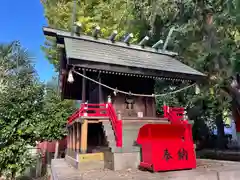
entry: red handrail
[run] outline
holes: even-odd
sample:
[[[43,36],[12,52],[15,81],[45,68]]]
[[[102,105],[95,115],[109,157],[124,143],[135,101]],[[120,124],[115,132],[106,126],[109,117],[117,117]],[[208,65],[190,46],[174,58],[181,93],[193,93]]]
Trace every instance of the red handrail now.
[[[115,134],[116,146],[118,147],[122,147],[122,120],[120,120],[118,119],[115,111],[111,103],[106,104],[108,105],[108,114],[111,121],[112,126]]]
[[[75,120],[80,117],[88,116],[93,117],[108,117],[111,122],[112,127],[115,135],[116,145],[118,147],[122,147],[122,121],[120,120],[118,120],[116,113],[111,103],[105,104],[91,104],[83,103],[85,104],[81,104],[80,108],[68,118],[68,124],[72,123]]]
[[[164,104],[163,108],[164,112],[164,118],[166,118],[170,120],[172,124],[173,123],[181,123],[184,119],[184,108],[180,107],[179,108],[166,106]]]
[[[78,118],[83,116],[100,117],[107,117],[107,111],[106,104],[91,104],[83,103],[85,104],[81,104],[80,108],[74,113],[69,117],[67,123],[69,124]],[[106,112],[104,113],[101,112]],[[97,105],[97,109],[96,107]]]

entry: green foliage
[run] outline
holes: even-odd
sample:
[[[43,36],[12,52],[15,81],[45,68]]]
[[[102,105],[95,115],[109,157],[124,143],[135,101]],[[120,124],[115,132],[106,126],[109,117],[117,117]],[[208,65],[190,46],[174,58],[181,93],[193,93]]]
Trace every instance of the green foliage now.
[[[48,82],[45,89],[44,104],[43,109],[42,114],[43,112],[44,120],[40,123],[40,127],[41,137],[44,140],[49,140],[49,141],[62,139],[66,134],[66,125],[67,119],[72,113],[74,109],[73,108],[73,102],[70,100],[61,100],[61,98],[58,92],[57,82],[57,78],[53,78],[49,83]]]
[[[239,57],[239,42],[235,39],[239,33],[239,23],[235,17],[239,17],[239,7],[236,6],[233,1],[229,1],[229,4],[225,4],[220,1],[215,1],[214,3],[198,1],[185,1],[177,2],[168,0],[166,1],[154,1],[152,4],[139,2],[143,13],[143,15],[151,27],[151,32],[156,32],[156,28],[160,33],[160,38],[165,39],[167,33],[172,26],[179,28],[179,32],[174,33],[169,44],[168,49],[179,52],[182,60],[186,63],[194,67],[208,75],[209,77],[213,77],[216,79],[210,81],[202,87],[202,92],[198,99],[204,99],[206,104],[210,103],[209,106],[210,109],[215,108],[216,111],[225,107],[227,108],[231,99],[227,93],[221,88],[224,86],[229,86],[228,81],[233,72],[234,64],[238,63],[237,53]],[[209,92],[209,88],[214,88],[214,93],[212,96]],[[213,23],[208,23],[208,18],[212,16],[213,20]],[[143,9],[150,9],[150,11],[146,11]],[[211,99],[211,101],[206,101],[206,99]],[[169,9],[175,9],[173,11]]]
[[[10,178],[15,178],[16,175],[19,174],[23,173],[27,167],[31,167],[32,165],[35,161],[34,157],[30,154],[28,144],[25,142],[15,142],[15,144],[12,144],[8,146],[3,147],[0,152],[1,173],[5,174],[3,175]]]
[[[37,141],[49,140],[49,141],[61,139],[67,134],[65,130],[67,117],[73,112],[73,105],[72,101],[62,101],[58,92],[57,82],[56,77],[45,86],[38,81],[37,77],[30,58],[28,52],[21,47],[19,43],[13,42],[15,43],[0,46],[0,67],[1,71],[0,78],[1,86],[0,97],[0,173],[15,178],[16,174],[22,172],[33,163],[34,159],[30,154],[29,145],[35,146]]]
[[[23,49],[19,43],[15,42],[9,45],[0,45],[0,68],[3,70],[0,77],[3,80],[1,86],[4,86],[0,92],[0,140],[0,174],[5,173],[10,174],[14,178],[18,172],[22,171],[31,164],[32,160],[31,155],[29,157],[27,145],[35,145],[35,141],[39,139],[40,133],[36,129],[37,124],[40,122],[42,116],[41,113],[44,87],[38,81],[29,55],[25,49]]]
[[[240,23],[239,19],[240,15],[239,2],[237,1],[231,0],[226,3],[222,1],[183,1],[179,2],[168,0],[164,1],[154,1],[151,3],[143,3],[139,1],[138,3],[142,13],[145,18],[147,23],[151,26],[151,32],[155,33],[160,32],[159,39],[165,39],[166,35],[171,27],[176,27],[179,31],[173,34],[168,47],[169,50],[177,51],[183,62],[205,73],[209,78],[210,80],[201,85],[201,93],[196,97],[193,92],[188,92],[188,98],[184,92],[177,95],[169,95],[167,99],[161,98],[157,100],[161,103],[164,101],[170,105],[183,105],[180,100],[183,96],[190,106],[190,107],[197,109],[192,117],[196,120],[203,120],[211,129],[216,124],[218,128],[219,137],[223,137],[224,133],[223,126],[222,114],[224,110],[230,111],[232,96],[229,92],[230,84],[230,77],[238,70],[240,61],[239,40]],[[158,93],[162,93],[161,89]]]

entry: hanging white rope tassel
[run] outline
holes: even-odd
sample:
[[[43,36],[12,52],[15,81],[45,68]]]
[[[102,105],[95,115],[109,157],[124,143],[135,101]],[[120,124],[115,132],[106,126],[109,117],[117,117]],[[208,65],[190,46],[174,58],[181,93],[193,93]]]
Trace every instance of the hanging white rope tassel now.
[[[70,70],[68,74],[68,76],[67,80],[69,83],[73,83],[74,82],[73,73],[72,75],[72,70]]]
[[[102,86],[111,90],[114,92],[120,93],[133,96],[144,97],[160,97],[172,94],[175,94],[182,91],[192,87],[197,85],[196,84],[196,83],[190,85],[185,87],[178,90],[173,91],[168,93],[160,94],[150,94],[152,95],[147,94],[143,94],[131,93],[119,90],[115,88],[113,88],[107,85],[101,83],[80,73],[74,70],[71,71],[78,75],[82,76],[82,77],[91,81]]]
[[[198,85],[196,83],[195,90],[195,94],[200,94],[200,89]]]

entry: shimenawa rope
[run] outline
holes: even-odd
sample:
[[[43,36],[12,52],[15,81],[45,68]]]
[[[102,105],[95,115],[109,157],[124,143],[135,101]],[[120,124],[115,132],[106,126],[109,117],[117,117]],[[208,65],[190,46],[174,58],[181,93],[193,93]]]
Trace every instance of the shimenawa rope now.
[[[178,90],[173,91],[168,93],[158,94],[154,94],[150,95],[146,94],[139,94],[135,93],[127,92],[113,88],[107,85],[101,83],[80,73],[74,70],[70,70],[73,72],[78,75],[82,76],[82,77],[91,81],[100,85],[113,91],[115,92],[113,93],[120,93],[132,96],[147,97],[160,97],[165,96],[171,94],[175,94],[182,91],[187,89],[196,85],[196,83],[190,85],[185,87]]]

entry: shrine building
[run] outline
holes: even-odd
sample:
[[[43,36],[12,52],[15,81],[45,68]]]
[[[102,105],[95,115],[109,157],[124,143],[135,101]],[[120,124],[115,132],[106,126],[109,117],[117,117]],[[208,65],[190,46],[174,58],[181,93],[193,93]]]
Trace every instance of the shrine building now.
[[[49,36],[55,38],[58,49],[59,61],[59,75],[61,95],[63,99],[81,100],[80,108],[69,118],[67,123],[68,133],[68,140],[66,160],[77,168],[85,166],[80,164],[89,161],[101,161],[104,166],[116,170],[136,166],[139,159],[140,148],[135,144],[139,130],[144,124],[168,124],[170,120],[167,115],[163,117],[159,117],[157,113],[154,90],[156,80],[169,81],[173,81],[180,84],[186,83],[186,86],[202,81],[206,76],[202,73],[188,66],[176,59],[177,54],[172,52],[151,47],[145,47],[143,41],[138,45],[129,44],[131,37],[130,35],[126,36],[123,42],[116,42],[114,34],[108,39],[99,38],[98,35],[93,33],[93,36],[88,36],[77,33],[72,34],[70,32],[44,27],[43,29],[45,36]],[[115,162],[122,162],[118,164]]]

